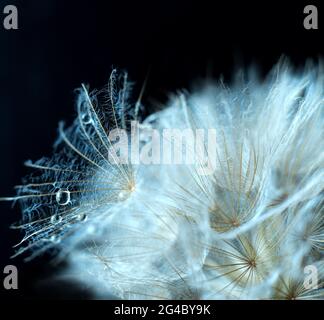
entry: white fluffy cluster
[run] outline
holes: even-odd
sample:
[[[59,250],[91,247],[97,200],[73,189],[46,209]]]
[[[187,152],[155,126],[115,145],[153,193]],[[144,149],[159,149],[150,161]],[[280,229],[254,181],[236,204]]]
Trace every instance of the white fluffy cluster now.
[[[19,200],[22,205],[24,221],[19,227],[27,231],[18,254],[31,248],[34,255],[49,248],[59,246],[61,254],[68,252],[70,267],[67,273],[90,286],[99,297],[117,297],[127,299],[286,299],[323,298],[324,181],[324,74],[320,67],[310,66],[302,72],[292,72],[287,64],[280,63],[264,81],[252,73],[247,77],[240,76],[229,88],[224,84],[210,84],[193,93],[183,93],[174,97],[165,109],[150,116],[140,124],[140,149],[152,143],[152,130],[160,132],[167,128],[216,129],[216,167],[211,174],[201,174],[203,163],[174,165],[166,164],[121,164],[107,155],[114,153],[114,142],[109,137],[109,131],[118,128],[129,129],[129,120],[138,118],[139,102],[133,107],[128,103],[129,87],[125,74],[119,77],[113,71],[108,86],[103,90],[89,93],[85,87],[79,92],[77,120],[66,130],[60,125],[60,137],[56,144],[54,157],[27,164],[40,170],[41,174],[32,176],[32,180],[19,187],[19,196],[6,200]]]

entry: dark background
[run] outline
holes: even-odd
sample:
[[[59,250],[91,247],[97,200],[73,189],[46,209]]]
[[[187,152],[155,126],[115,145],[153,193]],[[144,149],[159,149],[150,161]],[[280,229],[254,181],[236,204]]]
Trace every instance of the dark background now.
[[[247,66],[253,62],[258,64],[262,72],[266,73],[282,54],[288,56],[296,66],[301,66],[307,58],[317,58],[324,53],[324,5],[316,1],[259,1],[209,1],[133,1],[37,0],[19,1],[0,1],[0,21],[5,17],[1,14],[5,4],[17,5],[19,16],[19,30],[5,30],[0,24],[0,196],[14,195],[13,187],[29,171],[22,166],[25,159],[35,160],[50,153],[55,137],[58,120],[72,121],[74,114],[74,90],[83,82],[89,83],[92,88],[104,86],[113,66],[127,70],[131,79],[137,82],[134,94],[135,100],[149,69],[150,71],[144,101],[148,113],[158,104],[167,101],[167,92],[190,87],[193,80],[212,76],[216,78],[223,74],[226,81],[238,66]],[[0,203],[0,296],[10,299],[19,298],[86,298],[92,295],[84,287],[61,281],[49,281],[50,275],[57,273],[57,268],[48,263],[50,257],[44,256],[26,264],[19,258],[10,261],[9,257],[13,252],[12,245],[21,240],[21,233],[8,229],[9,225],[20,218],[19,207],[11,209],[9,203]],[[19,270],[19,290],[4,291],[1,284],[3,267],[8,264],[15,264]],[[303,25],[303,8],[308,4],[316,5],[319,12],[319,30],[304,30]]]

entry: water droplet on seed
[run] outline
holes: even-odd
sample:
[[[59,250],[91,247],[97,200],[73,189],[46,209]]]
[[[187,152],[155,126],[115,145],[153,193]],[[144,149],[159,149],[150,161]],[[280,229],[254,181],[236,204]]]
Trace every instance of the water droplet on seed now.
[[[87,220],[87,215],[83,213],[82,213],[78,215],[77,218],[78,221],[83,222]]]
[[[121,201],[122,200],[125,198],[125,193],[126,192],[123,191],[119,192],[118,197]]]
[[[67,190],[60,190],[56,192],[56,200],[58,204],[63,206],[68,204],[70,201],[70,192]]]
[[[92,123],[92,119],[90,114],[88,113],[90,112],[84,112],[81,116],[81,118],[83,122],[85,125],[90,124]]]
[[[53,235],[50,237],[50,241],[56,244],[59,243],[60,243],[61,239],[60,240],[59,236],[55,235]]]
[[[55,224],[56,223],[60,223],[62,221],[62,217],[60,215],[56,214],[55,214],[51,216],[51,223]]]

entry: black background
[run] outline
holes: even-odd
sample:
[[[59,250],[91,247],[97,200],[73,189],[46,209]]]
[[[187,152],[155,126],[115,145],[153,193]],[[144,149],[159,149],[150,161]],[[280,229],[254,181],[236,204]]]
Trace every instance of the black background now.
[[[21,165],[25,159],[35,160],[50,153],[56,134],[57,123],[61,120],[72,121],[74,113],[74,90],[83,82],[89,83],[92,88],[104,86],[112,67],[128,70],[131,79],[137,82],[134,94],[135,100],[149,69],[150,71],[144,101],[148,114],[155,106],[167,101],[168,93],[183,88],[190,88],[193,80],[223,75],[228,81],[233,70],[240,66],[247,66],[252,62],[258,64],[262,72],[266,73],[282,54],[288,56],[296,66],[302,65],[307,58],[317,58],[323,54],[324,6],[317,1],[242,1],[160,1],[132,1],[38,0],[18,1],[0,1],[0,14],[6,4],[17,5],[19,16],[19,30],[5,30],[0,24],[0,196],[5,196],[14,194],[13,186],[29,171]],[[4,291],[0,282],[0,291],[2,296],[9,299],[20,298],[91,298],[91,293],[82,286],[56,280],[49,281],[50,275],[57,273],[57,268],[48,263],[50,257],[46,256],[25,264],[20,257],[10,261],[9,257],[13,252],[12,245],[18,242],[21,237],[19,233],[8,229],[9,225],[20,218],[19,207],[11,209],[9,203],[0,203],[0,279],[5,265],[14,264],[19,268],[19,290]],[[316,4],[319,12],[319,30],[304,30],[303,25],[303,8],[308,4]]]

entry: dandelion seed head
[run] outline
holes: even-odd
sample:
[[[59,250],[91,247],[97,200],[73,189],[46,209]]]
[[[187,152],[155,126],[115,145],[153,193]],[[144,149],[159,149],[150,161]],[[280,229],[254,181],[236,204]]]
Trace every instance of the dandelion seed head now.
[[[167,140],[162,134],[165,129],[175,128],[182,132],[187,129],[214,129],[216,134],[196,148],[194,143],[186,150],[188,155],[194,155],[195,162],[190,164],[138,163],[129,162],[132,120],[140,120],[141,101],[131,102],[132,86],[126,73],[119,74],[114,70],[103,89],[90,91],[84,84],[77,92],[77,116],[70,126],[60,123],[52,157],[25,164],[36,171],[23,180],[23,184],[16,187],[18,196],[1,199],[16,201],[21,205],[23,218],[15,227],[25,232],[16,254],[29,253],[29,259],[54,247],[71,263],[67,273],[92,287],[96,296],[129,299],[310,299],[323,298],[323,203],[324,179],[324,76],[319,65],[311,65],[296,73],[286,61],[281,61],[265,79],[260,79],[252,69],[248,76],[242,73],[231,84],[209,83],[191,92],[183,91],[172,97],[164,109],[149,116],[139,123],[139,148],[146,151],[153,143],[153,132],[163,137],[158,150],[165,155],[163,144]],[[304,271],[307,266],[313,266],[318,270],[316,288],[306,288]],[[212,170],[207,174],[206,164],[211,158]],[[203,157],[197,156],[197,150],[204,151]],[[210,149],[210,140],[216,149]]]

